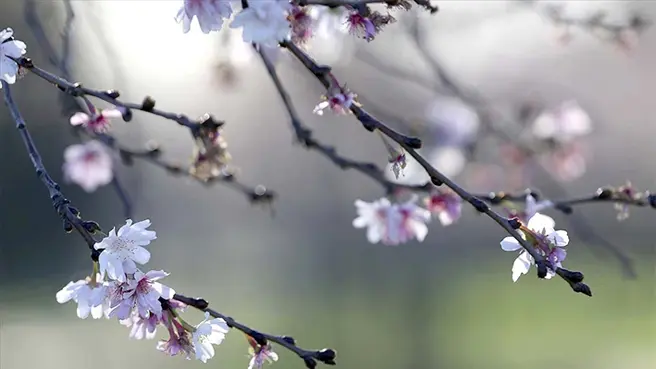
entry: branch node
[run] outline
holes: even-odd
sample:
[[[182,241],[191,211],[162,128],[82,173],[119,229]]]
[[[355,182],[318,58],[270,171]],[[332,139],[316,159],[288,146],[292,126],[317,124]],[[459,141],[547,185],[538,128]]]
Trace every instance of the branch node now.
[[[422,143],[421,139],[414,137],[407,137],[405,140],[406,145],[414,149],[419,149],[422,147]]]
[[[281,339],[291,345],[295,346],[296,344],[296,342],[294,338],[290,336],[281,336]]]
[[[118,99],[116,98],[120,97],[120,92],[116,90],[107,90],[104,94],[113,99]]]
[[[336,357],[336,352],[333,350],[329,348],[325,348],[315,353],[317,354],[315,355],[316,359],[326,364],[331,365],[336,365],[335,361],[334,361]]]
[[[146,112],[152,112],[156,104],[156,102],[152,97],[148,96],[146,96],[142,102],[142,104],[141,109]]]
[[[469,201],[476,210],[481,213],[485,213],[485,212],[489,211],[489,206],[483,201],[477,197],[472,197],[470,201]]]

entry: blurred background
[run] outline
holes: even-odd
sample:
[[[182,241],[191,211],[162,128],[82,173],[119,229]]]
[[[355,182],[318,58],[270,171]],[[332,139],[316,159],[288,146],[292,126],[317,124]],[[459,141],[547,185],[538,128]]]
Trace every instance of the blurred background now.
[[[206,188],[190,178],[175,177],[141,160],[117,172],[132,201],[135,220],[150,219],[159,238],[149,247],[153,255],[148,267],[172,273],[163,281],[185,295],[205,297],[215,308],[263,332],[292,335],[303,348],[335,348],[339,368],[420,369],[428,368],[641,369],[656,368],[656,256],[653,209],[631,209],[631,218],[619,223],[610,203],[578,206],[573,215],[548,212],[572,237],[565,267],[583,271],[595,297],[574,294],[562,280],[539,281],[532,272],[513,285],[509,271],[515,256],[499,250],[504,231],[466,206],[461,221],[446,228],[433,221],[426,241],[394,247],[367,243],[364,231],[352,228],[356,199],[372,201],[384,195],[383,188],[354,171],[342,171],[321,156],[294,144],[289,118],[260,60],[245,47],[236,31],[202,35],[195,24],[187,35],[173,19],[181,1],[71,1],[76,16],[65,32],[67,14],[61,1],[0,1],[0,27],[13,27],[17,39],[27,42],[28,56],[45,69],[57,71],[42,40],[47,39],[58,56],[65,47],[61,33],[70,35],[70,75],[90,88],[117,88],[125,101],[140,102],[146,94],[155,97],[159,108],[195,117],[208,112],[227,122],[224,132],[242,182],[254,186],[261,183],[278,194],[272,208],[251,205],[245,196],[221,184]],[[656,188],[654,104],[656,32],[649,27],[638,36],[573,27],[568,40],[554,19],[553,5],[561,18],[585,21],[606,10],[605,24],[617,27],[630,24],[634,13],[654,20],[656,2],[579,2],[435,1],[441,12],[393,13],[398,19],[370,43],[341,32],[317,35],[307,51],[321,62],[333,65],[335,74],[361,97],[364,107],[402,132],[416,134],[428,143],[423,151],[434,164],[474,191],[520,190],[529,186],[554,199],[586,195],[605,185],[623,185],[628,179],[640,190]],[[81,279],[92,271],[85,243],[76,234],[66,234],[32,168],[6,107],[1,107],[0,216],[0,368],[157,368],[202,367],[200,362],[168,357],[154,349],[157,342],[129,340],[129,330],[112,320],[79,320],[73,303],[58,305],[54,296],[68,281]],[[311,114],[324,90],[291,56],[282,54],[276,67],[302,118],[322,142],[334,145],[344,156],[386,164],[387,153],[378,136],[365,131],[353,117]],[[70,111],[62,107],[61,92],[29,73],[12,90],[51,174],[60,183],[63,149],[79,140],[69,130]],[[187,164],[194,144],[183,127],[137,111],[131,123],[115,122],[112,132],[124,145],[137,148],[153,138],[163,146],[163,159]],[[63,184],[64,192],[86,218],[98,221],[105,230],[124,224],[123,206],[110,185],[90,194],[73,185]],[[536,135],[536,118],[573,101],[588,115],[591,130],[571,144]],[[230,333],[208,365],[244,369],[248,364],[246,339],[237,331]],[[281,368],[305,367],[291,353],[279,350]],[[435,74],[440,67],[466,94],[465,100]],[[404,181],[422,181],[410,162]],[[191,311],[184,316],[192,324],[201,320],[201,314]]]

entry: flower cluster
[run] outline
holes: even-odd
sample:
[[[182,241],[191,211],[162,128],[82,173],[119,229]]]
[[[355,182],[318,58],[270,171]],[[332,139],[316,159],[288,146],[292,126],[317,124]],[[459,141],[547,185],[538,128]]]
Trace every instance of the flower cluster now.
[[[353,221],[354,228],[367,228],[367,238],[369,242],[374,243],[382,242],[387,245],[398,245],[416,238],[420,243],[426,238],[428,231],[427,223],[436,216],[444,227],[453,223],[461,216],[462,200],[451,190],[438,188],[424,199],[425,208],[418,204],[419,196],[413,195],[408,201],[401,203],[392,203],[388,198],[382,198],[371,203],[356,199],[355,205],[359,216]]]
[[[214,345],[219,345],[224,339],[229,330],[227,323],[221,318],[211,319],[207,312],[204,320],[195,326],[189,325],[179,314],[186,306],[175,299],[175,290],[158,282],[169,274],[161,270],[141,271],[138,266],[148,264],[151,254],[145,247],[157,238],[155,232],[148,229],[150,225],[150,220],[134,223],[129,219],[117,232],[114,227],[105,238],[95,244],[94,249],[99,253],[92,275],[84,279],[69,283],[56,294],[56,298],[59,303],[65,303],[72,300],[77,303],[77,316],[84,319],[90,315],[97,320],[102,317],[118,319],[121,324],[131,328],[129,336],[136,339],[154,339],[158,325],[164,326],[170,337],[157,343],[157,349],[171,356],[181,355],[188,359],[194,357],[204,363],[215,355]]]
[[[259,44],[265,46],[276,46],[279,42],[291,39],[294,43],[303,44],[312,37],[316,30],[326,26],[327,22],[313,15],[320,14],[329,18],[339,17],[339,22],[332,22],[333,32],[339,29],[345,29],[350,33],[368,41],[372,41],[384,26],[394,22],[395,18],[388,13],[384,14],[378,11],[374,11],[364,4],[358,5],[344,5],[330,9],[330,13],[319,13],[314,10],[324,6],[300,6],[288,0],[259,0],[242,2],[242,9],[235,11],[230,0],[184,0],[183,5],[178,12],[175,18],[177,22],[182,24],[184,33],[189,33],[195,17],[203,34],[221,30],[226,21],[230,22],[229,28],[241,29],[244,42]]]

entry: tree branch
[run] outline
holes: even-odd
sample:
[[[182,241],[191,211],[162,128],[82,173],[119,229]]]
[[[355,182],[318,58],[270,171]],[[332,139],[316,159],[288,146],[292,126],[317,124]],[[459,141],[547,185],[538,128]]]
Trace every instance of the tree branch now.
[[[350,109],[363,126],[370,131],[377,129],[398,144],[420,164],[429,175],[433,184],[438,186],[443,184],[452,189],[457,195],[470,204],[479,212],[485,214],[493,220],[509,234],[518,241],[521,246],[533,257],[538,267],[538,276],[542,278],[546,275],[548,261],[537,252],[534,247],[517,232],[519,224],[503,217],[494,211],[483,201],[468,192],[444,175],[427,162],[415,149],[420,147],[421,143],[419,139],[407,137],[392,130],[372,116],[359,106],[351,105]],[[316,79],[320,81],[325,88],[329,89],[331,85],[330,80],[331,71],[329,67],[319,65],[308,55],[294,44],[288,41],[283,41],[280,45],[290,51]],[[592,296],[590,288],[582,282],[583,274],[579,272],[574,272],[552,265],[548,266],[567,282],[574,291]]]
[[[75,231],[83,238],[91,252],[92,259],[97,261],[100,251],[94,248],[96,241],[90,232],[91,224],[98,225],[93,222],[84,221],[81,217],[79,211],[70,204],[61,191],[60,187],[51,177],[43,165],[41,157],[33,140],[27,128],[26,123],[13,99],[10,86],[5,80],[1,80],[5,104],[10,112],[23,141],[34,168],[39,178],[48,190],[53,206],[64,223],[64,227],[67,232]],[[174,299],[199,310],[208,312],[212,317],[224,319],[230,328],[236,329],[254,338],[260,344],[265,344],[269,340],[293,352],[302,359],[308,368],[313,369],[316,365],[317,360],[334,366],[335,351],[330,349],[316,350],[306,350],[298,347],[292,338],[285,336],[278,336],[259,332],[209,307],[209,303],[201,298],[193,298],[180,294],[174,294]]]

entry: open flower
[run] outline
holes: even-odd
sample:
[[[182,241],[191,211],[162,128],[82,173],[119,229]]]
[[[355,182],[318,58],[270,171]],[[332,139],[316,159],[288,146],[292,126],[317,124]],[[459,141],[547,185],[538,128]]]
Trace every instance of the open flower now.
[[[357,210],[358,216],[353,222],[354,228],[367,228],[367,238],[369,242],[374,243],[381,242],[388,245],[396,245],[407,242],[414,237],[420,242],[424,240],[427,234],[428,230],[426,223],[429,221],[431,216],[429,211],[420,207],[416,204],[417,198],[415,195],[411,200],[401,204],[391,204],[389,200],[385,198],[369,203],[357,199],[355,203]]]
[[[0,31],[0,79],[5,81],[6,83],[11,84],[15,83],[17,74],[19,73],[19,65],[10,58],[19,58],[26,53],[26,45],[24,42],[13,39],[13,30],[10,28],[6,28]],[[0,83],[0,89],[3,87]]]
[[[144,339],[153,339],[156,334],[157,327],[163,319],[154,314],[150,314],[150,316],[146,318],[142,318],[136,311],[132,311],[134,312],[126,319],[120,320],[121,324],[131,328],[130,332],[129,337],[139,340]]]
[[[94,192],[98,187],[103,186],[111,182],[113,178],[113,162],[110,155],[102,143],[95,141],[89,141],[83,144],[78,144],[72,145],[65,149],[64,154],[64,162],[63,166],[64,176],[66,181],[75,183],[82,187],[86,192]]]
[[[125,225],[121,227],[117,233],[113,227],[108,236],[93,246],[97,250],[102,250],[99,257],[99,263],[100,273],[107,276],[112,279],[122,283],[127,282],[126,273],[135,273],[137,270],[136,263],[143,265],[149,261],[150,257],[150,252],[143,247],[149,244],[152,240],[156,239],[156,234],[154,231],[146,230],[151,224],[149,220],[145,220],[134,224],[131,219],[127,219]]]
[[[323,101],[321,102],[314,108],[313,113],[319,115],[323,115],[323,110],[330,108],[334,114],[343,115],[350,113],[350,109],[353,104],[359,107],[359,103],[356,101],[357,95],[345,87],[340,87],[331,88],[331,89],[328,95],[322,96]]]
[[[569,239],[567,232],[563,230],[554,230],[555,224],[554,219],[539,213],[535,213],[529,220],[527,226],[523,226],[520,232],[524,238],[528,240],[539,254],[546,258],[548,267],[546,279],[551,279],[555,274],[554,268],[562,267],[562,262],[566,257],[566,250],[563,248],[568,245]],[[512,252],[521,250],[521,252],[514,262],[512,268],[512,277],[513,283],[517,281],[521,275],[527,274],[530,268],[535,262],[534,258],[524,249],[514,237],[506,237],[500,243],[503,250]]]
[[[247,336],[248,342],[250,346],[249,349],[249,353],[251,357],[249,364],[248,369],[261,369],[265,361],[269,363],[274,362],[278,360],[278,355],[272,351],[272,348],[270,344],[263,345],[259,345],[251,336]]]
[[[81,112],[75,113],[70,119],[70,124],[74,126],[82,126],[93,131],[93,132],[102,133],[107,132],[111,125],[111,119],[122,118],[124,109],[120,108],[113,108],[109,109],[98,109],[98,111],[93,111],[91,115]]]
[[[291,5],[288,0],[258,0],[249,2],[249,7],[241,10],[234,18],[231,23],[230,28],[236,28],[243,27],[243,31],[242,36],[245,42],[260,44],[271,46],[277,46],[278,43],[288,38],[290,34],[291,25],[288,19],[288,13],[291,9]]]
[[[72,300],[78,304],[77,309],[77,316],[82,319],[86,319],[91,314],[94,319],[98,319],[104,316],[103,304],[102,303],[101,294],[98,294],[96,283],[89,278],[75,282],[71,281],[56,294],[56,299],[58,303],[62,304]]]
[[[162,317],[162,307],[159,298],[170,300],[176,292],[172,289],[156,281],[170,275],[163,271],[151,271],[144,273],[138,270],[134,273],[134,278],[128,278],[126,282],[119,285],[116,292],[112,296],[110,304],[111,311],[109,314],[110,318],[115,316],[122,320],[128,319],[134,311],[143,319],[149,318],[152,314],[158,317]]]
[[[227,323],[223,319],[217,318],[209,320],[210,316],[207,311],[205,314],[205,320],[198,324],[192,335],[192,340],[197,359],[205,363],[214,356],[215,352],[213,345],[217,345],[221,344],[229,330]]]
[[[460,218],[462,210],[462,199],[453,191],[449,189],[438,189],[425,199],[425,206],[431,214],[435,215],[443,226],[448,226],[452,224]]]
[[[184,0],[184,4],[178,12],[175,18],[178,23],[182,23],[184,33],[189,33],[193,19],[196,16],[200,28],[203,33],[207,34],[213,31],[218,31],[222,29],[224,19],[229,19],[232,13],[232,8],[229,0]]]

